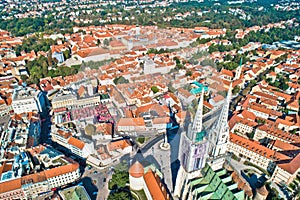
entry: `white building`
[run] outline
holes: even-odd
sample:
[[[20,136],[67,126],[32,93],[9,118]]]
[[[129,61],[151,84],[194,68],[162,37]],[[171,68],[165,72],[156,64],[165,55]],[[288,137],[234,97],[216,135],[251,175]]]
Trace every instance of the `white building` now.
[[[124,132],[141,131],[145,131],[146,129],[146,127],[145,122],[143,118],[121,118],[118,123],[117,126],[117,130],[120,132]]]
[[[178,98],[181,100],[184,105],[190,105],[195,98],[195,96],[193,95],[188,91],[182,88],[178,88],[177,93]]]
[[[294,159],[289,162],[280,164],[277,164],[271,179],[273,182],[278,183],[284,182],[286,184],[290,184],[297,176],[300,172],[300,154],[298,154]]]
[[[288,160],[291,158],[281,153],[280,153],[261,145],[256,141],[252,141],[245,138],[237,135],[233,133],[230,133],[230,141],[228,147],[228,151],[231,152],[242,159],[243,161],[247,161],[253,163],[258,166],[264,169],[272,172],[274,170],[276,161]]]
[[[34,199],[38,197],[42,197],[42,195],[49,192],[53,189],[59,187],[72,183],[78,180],[80,176],[79,164],[71,159],[66,157],[62,154],[58,152],[50,147],[40,145],[29,149],[27,153],[32,155],[39,164],[33,168],[32,161],[28,161],[31,169],[35,173],[28,174],[21,176],[0,181],[0,199]],[[14,167],[10,171],[14,172]],[[39,170],[43,168],[42,172]]]
[[[32,88],[28,87],[21,87],[21,86],[14,90],[12,98],[12,107],[15,113],[18,114],[35,111],[41,112],[46,108],[45,105],[45,98],[41,91],[38,91]]]
[[[150,168],[145,172],[145,170],[143,166],[137,161],[129,168],[129,176],[130,188],[135,191],[143,190],[148,200],[170,200],[170,196],[161,180],[162,177],[158,177],[160,176]]]
[[[94,145],[92,141],[83,141],[73,137],[70,137],[68,141],[68,142],[65,147],[71,150],[71,152],[83,158],[87,158],[90,154],[93,154],[95,150],[94,149]],[[83,139],[82,137],[81,139]]]

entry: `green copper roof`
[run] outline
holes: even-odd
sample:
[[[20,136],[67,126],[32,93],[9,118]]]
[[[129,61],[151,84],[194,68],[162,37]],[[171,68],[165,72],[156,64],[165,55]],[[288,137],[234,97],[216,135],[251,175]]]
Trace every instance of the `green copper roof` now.
[[[197,133],[196,136],[195,142],[199,142],[202,141],[206,134],[206,133],[203,129],[203,131]]]
[[[195,84],[195,85],[199,87],[197,88],[192,88],[190,91],[191,94],[196,95],[201,93],[202,92],[202,88],[204,88],[204,91],[207,92],[208,91],[208,87],[206,86],[202,86],[204,85],[200,83],[196,81],[191,84]]]
[[[232,182],[232,179],[225,169],[222,169],[217,171],[213,171],[211,167],[207,164],[206,165],[202,170],[201,172],[203,176],[203,177],[192,180],[189,182],[190,192],[192,192],[195,198],[203,200],[209,199],[214,200],[235,200],[244,199],[244,191],[242,190],[238,190],[237,188],[237,184],[234,182]]]
[[[236,193],[234,193],[234,195],[236,198],[237,199],[244,199],[244,191],[240,190],[242,191],[240,191]]]

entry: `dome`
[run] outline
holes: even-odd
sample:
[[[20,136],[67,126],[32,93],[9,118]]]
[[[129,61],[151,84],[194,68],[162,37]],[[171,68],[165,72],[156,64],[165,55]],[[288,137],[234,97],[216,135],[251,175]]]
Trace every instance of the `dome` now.
[[[143,176],[144,174],[144,168],[137,160],[129,169],[129,173],[132,177],[137,178],[139,178]]]

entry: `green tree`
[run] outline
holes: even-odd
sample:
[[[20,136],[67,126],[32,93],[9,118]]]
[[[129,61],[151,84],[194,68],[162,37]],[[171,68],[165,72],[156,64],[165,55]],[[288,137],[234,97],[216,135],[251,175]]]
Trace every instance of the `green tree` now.
[[[117,77],[113,80],[114,84],[117,84],[115,85],[120,84],[129,83],[129,81],[122,76],[118,76],[120,77]]]
[[[188,76],[192,76],[192,71],[191,70],[187,70],[186,74],[184,75]]]
[[[119,191],[121,192],[116,192],[110,193],[107,199],[108,200],[128,200],[132,199],[131,194],[127,191]]]
[[[174,57],[173,60],[175,61],[177,66],[182,63],[180,61],[179,58],[175,57]]]
[[[20,77],[22,81],[26,81],[28,78],[28,76],[26,75],[21,75]]]
[[[228,61],[232,60],[232,56],[230,54],[226,54],[225,58],[223,59],[226,61]]]
[[[103,42],[103,44],[105,47],[109,46],[109,41],[106,37]]]
[[[212,53],[218,51],[218,47],[214,44],[213,44],[209,46],[209,53]]]
[[[71,56],[70,50],[68,49],[64,51],[63,50],[64,59],[66,60],[70,58]]]
[[[125,161],[123,162],[122,162],[115,167],[114,172],[112,176],[112,178],[109,182],[109,189],[117,189],[126,187],[126,184],[129,183],[129,179],[128,166],[126,161]]]
[[[218,46],[218,51],[223,52],[225,52],[227,50],[225,46],[222,44]]]
[[[50,50],[47,54],[48,67],[49,66],[53,66],[54,64],[52,56],[52,52]]]
[[[154,94],[158,92],[159,92],[159,90],[157,86],[152,86],[151,89],[152,90]]]
[[[208,59],[204,59],[203,62],[202,60],[200,64],[203,66],[210,66],[215,67],[216,66],[213,60],[206,58]]]
[[[92,136],[90,135],[94,135],[96,131],[96,127],[92,124],[88,124],[85,128],[85,132],[86,134]]]
[[[240,92],[240,88],[237,84],[233,89],[232,93],[234,94],[232,95],[235,95],[239,93]]]
[[[216,93],[222,96],[225,98],[227,95],[227,93],[224,89],[223,91],[219,91]]]

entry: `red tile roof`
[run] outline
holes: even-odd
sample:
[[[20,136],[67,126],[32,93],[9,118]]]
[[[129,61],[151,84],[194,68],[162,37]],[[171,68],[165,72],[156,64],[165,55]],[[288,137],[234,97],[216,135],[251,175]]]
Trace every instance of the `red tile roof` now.
[[[118,126],[145,126],[145,123],[143,118],[121,118],[118,123]]]
[[[144,179],[148,189],[151,195],[153,200],[166,200],[170,199],[165,187],[164,186],[159,177],[150,169],[149,169],[147,173],[144,175]]]
[[[300,152],[291,162],[283,164],[278,164],[278,168],[279,167],[283,169],[288,172],[288,173],[293,174],[298,170],[300,169]]]
[[[129,173],[132,177],[137,178],[139,178],[143,176],[144,174],[144,168],[137,160],[129,169]]]
[[[118,141],[114,141],[110,142],[107,146],[108,146],[108,150],[111,151],[117,150],[118,149],[122,149],[122,150],[127,147],[131,146],[130,142],[127,140],[120,140]]]
[[[269,159],[277,161],[278,160],[286,160],[290,159],[290,157],[270,149],[264,146],[260,145],[260,143],[259,142],[250,140],[240,136],[233,133],[230,133],[230,142],[231,142],[242,147],[247,149]]]
[[[278,148],[284,151],[295,150],[299,150],[300,148],[300,147],[296,146],[286,142],[284,142],[280,140],[275,140],[273,146]]]
[[[234,75],[232,71],[226,69],[222,69],[221,72],[221,74],[223,74],[230,77],[234,77]]]
[[[229,124],[230,128],[233,128],[235,124],[239,123],[242,124],[247,125],[245,126],[253,127],[253,128],[257,126],[258,124],[256,122],[248,120],[249,119],[238,117],[240,116],[235,115],[230,119]]]
[[[215,107],[206,101],[204,101],[203,104],[204,106],[210,109],[213,109]]]
[[[53,168],[45,171],[45,175],[47,179],[57,176],[64,174],[65,174],[76,171],[78,168],[79,170],[79,164],[77,163],[71,163],[69,164]]]
[[[250,111],[246,110],[244,110],[240,113],[242,117],[250,120],[255,121],[256,117],[254,113]]]
[[[266,108],[267,107],[260,105],[262,104],[255,103],[253,102],[249,107],[249,108],[260,112],[263,113],[273,116],[282,116],[282,113],[281,112]]]
[[[7,192],[16,190],[21,189],[21,178],[17,178],[17,179],[10,180],[3,182],[0,183],[0,195],[1,193],[5,193]]]
[[[268,134],[272,135],[285,141],[296,143],[299,143],[300,141],[300,137],[295,134],[291,134],[282,130],[278,128],[276,123],[271,124],[271,122],[267,122],[269,123],[262,125],[258,127],[257,128],[262,131],[264,131]]]
[[[83,143],[85,142],[80,141],[80,140],[73,137],[69,137],[71,138],[68,140],[68,143],[72,145],[73,146],[77,147],[77,148],[82,150],[83,149],[85,144]]]
[[[110,52],[109,51],[105,49],[101,48],[95,48],[91,49],[80,50],[76,53],[81,57],[84,58],[86,57],[98,55],[102,54],[106,54]]]

